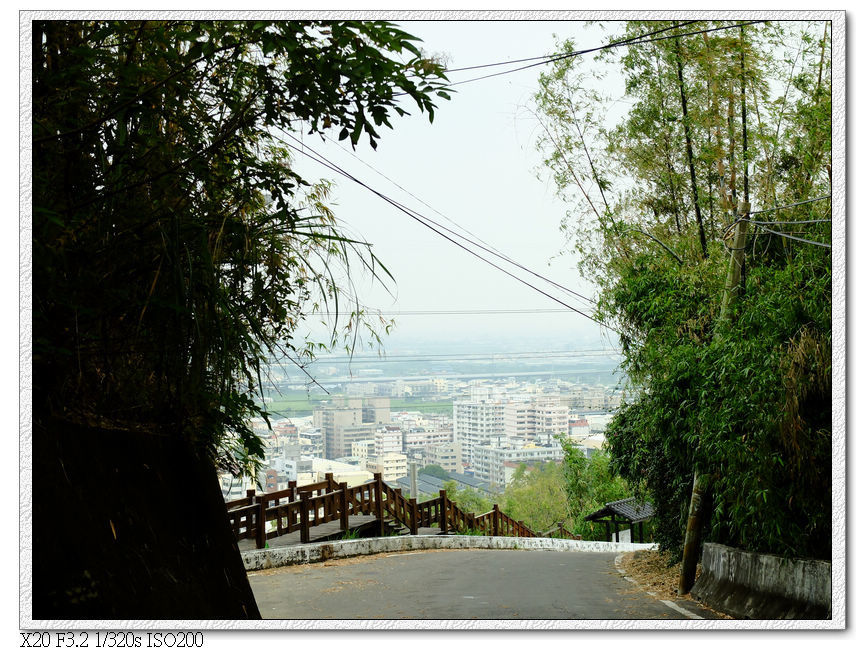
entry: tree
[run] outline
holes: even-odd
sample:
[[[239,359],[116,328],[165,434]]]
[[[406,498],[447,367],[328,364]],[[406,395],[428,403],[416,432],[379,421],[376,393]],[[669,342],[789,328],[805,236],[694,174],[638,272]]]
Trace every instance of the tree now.
[[[567,496],[562,478],[561,467],[553,461],[530,467],[523,464],[516,470],[512,480],[505,489],[502,509],[504,513],[513,519],[524,522],[528,527],[537,532],[542,532],[550,528],[560,521],[565,522],[565,527],[572,530],[575,523],[570,516]]]
[[[576,199],[567,226],[580,255],[579,269],[599,284],[597,317],[619,332],[632,399],[619,410],[607,432],[612,469],[656,506],[656,538],[662,549],[680,550],[694,471],[714,477],[708,539],[754,551],[829,558],[831,534],[831,256],[828,249],[831,207],[826,199],[831,188],[829,66],[829,32],[825,23],[763,23],[744,26],[719,20],[679,26],[668,22],[629,21],[615,41],[661,31],[669,38],[609,50],[605,55],[622,69],[629,108],[617,124],[591,118],[607,112],[598,95],[582,92],[589,76],[578,58],[560,59],[541,77],[536,102],[543,133],[539,143],[562,196]],[[730,232],[739,200],[771,212],[751,216],[742,280],[722,320]],[[587,183],[592,166],[604,182]],[[606,211],[595,209],[601,199]]]
[[[523,521],[532,529],[541,532],[553,527],[557,522],[563,522],[566,529],[587,539],[604,539],[599,530],[595,531],[591,523],[586,522],[582,519],[608,502],[627,497],[629,492],[624,480],[611,474],[609,467],[610,459],[604,452],[596,452],[589,459],[583,451],[565,436],[559,436],[564,452],[564,460],[560,463],[541,463],[531,468],[521,465],[514,474],[512,481],[505,489],[503,511],[512,518]]]
[[[441,66],[425,58],[410,35],[385,22],[198,22],[58,22],[33,23],[33,394],[34,454],[44,454],[35,471],[51,499],[69,464],[92,470],[95,481],[81,486],[83,509],[101,474],[128,470],[130,459],[110,457],[125,451],[82,441],[111,431],[111,440],[164,440],[202,475],[214,477],[214,467],[254,474],[263,447],[248,424],[250,416],[268,414],[257,402],[265,363],[272,357],[303,365],[322,347],[356,343],[358,327],[371,324],[358,306],[344,305],[344,268],[360,264],[379,278],[388,275],[365,243],[345,236],[327,205],[328,183],[305,180],[295,171],[292,158],[297,133],[322,134],[331,128],[355,147],[364,138],[373,148],[394,115],[403,116],[402,95],[433,119],[435,94],[447,99]],[[104,541],[100,538],[90,553],[81,545],[82,557],[49,588],[51,576],[39,573],[33,596],[51,614],[95,613],[97,618],[147,616],[147,606],[171,619],[170,602],[202,617],[197,598],[156,598],[132,611],[111,584],[111,570],[95,569]],[[345,317],[333,322],[330,341],[299,340],[295,327],[304,311],[327,307]],[[182,469],[154,450],[147,465],[165,484]],[[212,503],[209,544],[229,534]],[[35,566],[49,557],[53,548],[46,540],[34,557]],[[131,537],[143,523],[134,512],[127,512]],[[51,512],[34,508],[34,525],[45,525]],[[75,583],[82,571],[93,578],[84,589]],[[176,535],[152,537],[167,546]],[[74,531],[85,541],[88,533],[79,525]],[[132,542],[124,553],[141,554]],[[154,589],[169,589],[170,579]],[[81,588],[88,597],[72,597]]]
[[[470,487],[460,489],[456,481],[452,480],[448,480],[443,483],[448,499],[465,512],[478,515],[491,511],[494,503],[480,491]]]
[[[432,476],[446,481],[451,479],[447,471],[438,465],[432,464],[424,467],[418,473]]]
[[[573,530],[585,539],[605,539],[606,530],[596,531],[593,522],[585,522],[584,517],[601,508],[607,503],[631,496],[631,492],[624,480],[611,471],[611,459],[606,451],[597,450],[589,457],[564,435],[559,438],[565,454],[562,465],[563,480],[568,500],[569,513],[574,522]]]

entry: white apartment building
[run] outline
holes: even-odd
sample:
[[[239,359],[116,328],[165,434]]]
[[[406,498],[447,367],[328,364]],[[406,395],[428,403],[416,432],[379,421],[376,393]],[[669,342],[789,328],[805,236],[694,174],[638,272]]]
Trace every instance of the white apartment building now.
[[[461,443],[462,462],[474,465],[474,458],[473,451],[477,446],[484,445],[500,446],[505,437],[504,430],[504,406],[500,400],[490,401],[483,399],[479,400],[454,400],[454,441]]]
[[[389,453],[379,456],[375,456],[367,458],[367,470],[374,473],[381,473],[383,481],[392,481],[408,475],[407,459],[406,455],[399,453]]]
[[[352,441],[351,452],[352,456],[364,459],[375,455],[375,440],[371,439],[353,442]]]
[[[413,428],[407,430],[403,430],[403,451],[406,452],[410,449],[421,448],[449,443],[453,441],[453,428],[443,429]]]
[[[445,471],[463,473],[463,469],[461,461],[461,446],[459,442],[447,442],[442,444],[432,445],[426,448],[425,459],[426,463],[441,466]]]
[[[385,426],[376,430],[374,437],[374,454],[377,456],[383,456],[389,454],[400,454],[403,450],[403,431],[397,426]]]
[[[564,455],[561,445],[556,444],[548,447],[531,446],[520,448],[498,448],[487,445],[478,446],[475,450],[476,461],[474,465],[475,474],[477,478],[488,482],[493,489],[500,490],[505,488],[510,474],[505,466],[505,462],[530,464],[540,462],[561,461]]]
[[[505,404],[503,409],[504,431],[507,440],[521,446],[534,442],[542,444],[553,444],[554,436],[560,434],[568,434],[568,408],[555,397],[532,397],[511,401]]]
[[[563,405],[556,397],[545,397],[534,400],[536,423],[536,434],[538,441],[542,444],[554,444],[556,435],[567,435],[569,418],[567,406]]]

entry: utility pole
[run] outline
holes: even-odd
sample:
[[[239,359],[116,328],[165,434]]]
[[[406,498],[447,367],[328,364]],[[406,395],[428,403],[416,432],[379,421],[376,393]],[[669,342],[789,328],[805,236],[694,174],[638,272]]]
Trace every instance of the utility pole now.
[[[694,583],[700,544],[700,534],[705,516],[704,497],[711,484],[711,476],[706,474],[699,474],[695,471],[684,544],[678,592],[680,596],[689,593]],[[750,212],[750,204],[742,200],[737,207],[738,218],[734,228],[732,252],[729,264],[721,310],[719,324],[729,319],[729,309],[731,303],[741,290],[740,284],[744,263],[744,256],[748,225],[747,216]]]

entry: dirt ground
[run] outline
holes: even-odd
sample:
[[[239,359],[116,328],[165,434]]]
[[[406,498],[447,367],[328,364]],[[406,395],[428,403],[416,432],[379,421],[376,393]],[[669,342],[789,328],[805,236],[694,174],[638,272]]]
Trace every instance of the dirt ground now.
[[[623,554],[619,567],[624,571],[626,575],[635,581],[642,590],[659,599],[670,600],[690,600],[698,602],[689,594],[679,597],[678,590],[680,563],[670,565],[669,553],[652,550],[650,551],[639,551]],[[728,615],[712,610],[719,618],[732,619]],[[701,567],[698,563],[696,571],[696,578],[700,575]]]
[[[680,562],[669,566],[670,559],[668,553],[663,553],[654,551],[639,551],[623,554],[620,568],[625,571],[626,575],[633,579],[645,590],[655,593],[658,597],[668,599],[678,597],[678,589]],[[701,568],[698,564],[696,576],[700,575]]]

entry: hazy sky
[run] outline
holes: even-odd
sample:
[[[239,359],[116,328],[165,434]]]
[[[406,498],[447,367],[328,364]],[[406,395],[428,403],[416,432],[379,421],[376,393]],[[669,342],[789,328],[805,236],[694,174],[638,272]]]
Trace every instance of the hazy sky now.
[[[440,100],[433,125],[415,109],[410,117],[392,120],[394,131],[386,130],[375,152],[363,140],[353,155],[332,142],[321,143],[317,136],[305,136],[309,146],[375,189],[466,236],[464,228],[523,266],[590,297],[594,291],[573,269],[575,260],[570,256],[556,258],[566,245],[558,227],[567,207],[555,197],[551,184],[536,178],[541,159],[535,148],[537,121],[528,111],[542,66],[523,71],[460,85],[450,101]],[[373,244],[373,250],[395,276],[394,297],[367,280],[356,287],[363,303],[387,313],[411,311],[560,309],[566,308],[470,255],[348,179],[339,179],[333,197],[336,215],[356,234]],[[401,23],[405,30],[421,38],[426,52],[446,54],[449,69],[539,56],[555,52],[554,34],[573,37],[582,47],[604,43],[605,33],[597,27],[587,30],[582,22],[441,21]],[[577,313],[553,313],[460,315],[431,314],[398,316],[393,344],[407,338],[423,337],[459,341],[504,337],[536,340],[551,339],[553,345],[601,345],[602,327]],[[588,314],[592,311],[583,302],[517,269],[508,269]],[[451,83],[483,75],[505,68],[496,68],[450,74]],[[318,165],[306,163],[303,168],[311,175],[333,175]]]

